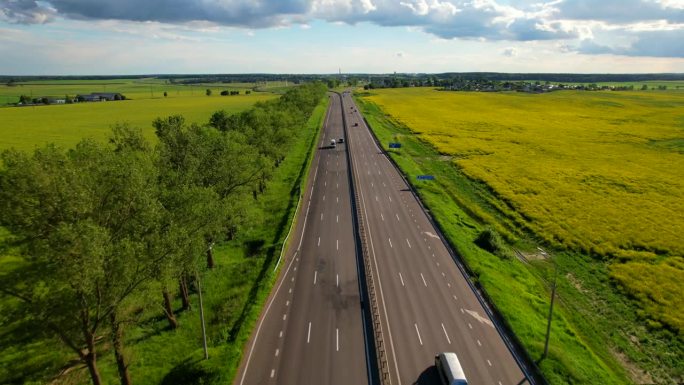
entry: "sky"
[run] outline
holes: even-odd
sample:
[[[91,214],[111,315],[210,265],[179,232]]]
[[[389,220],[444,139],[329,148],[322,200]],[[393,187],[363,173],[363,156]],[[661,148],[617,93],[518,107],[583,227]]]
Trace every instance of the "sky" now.
[[[684,0],[177,0],[0,0],[0,75],[69,75],[221,73],[366,73],[513,72],[614,73],[684,73]]]

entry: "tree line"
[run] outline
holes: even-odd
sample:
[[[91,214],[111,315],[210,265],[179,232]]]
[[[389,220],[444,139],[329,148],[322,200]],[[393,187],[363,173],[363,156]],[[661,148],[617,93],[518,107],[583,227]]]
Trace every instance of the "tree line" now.
[[[277,100],[258,103],[250,110],[234,115],[219,110],[206,125],[187,124],[181,115],[159,118],[152,123],[159,143],[153,147],[143,136],[141,130],[122,124],[114,126],[109,142],[103,144],[86,138],[68,151],[51,144],[27,153],[9,149],[1,154],[3,166],[0,170],[0,222],[11,234],[9,241],[21,250],[21,259],[0,273],[0,294],[14,298],[17,305],[10,314],[31,323],[34,330],[46,336],[54,335],[86,365],[93,384],[100,385],[102,380],[98,366],[98,354],[104,344],[111,346],[121,384],[132,384],[124,344],[124,330],[140,320],[143,304],[158,303],[172,330],[179,327],[172,305],[173,297],[179,293],[184,310],[190,307],[189,289],[197,274],[214,266],[212,244],[236,236],[244,217],[244,208],[263,192],[269,179],[289,150],[293,141],[327,90],[321,83],[309,83],[290,90]]]

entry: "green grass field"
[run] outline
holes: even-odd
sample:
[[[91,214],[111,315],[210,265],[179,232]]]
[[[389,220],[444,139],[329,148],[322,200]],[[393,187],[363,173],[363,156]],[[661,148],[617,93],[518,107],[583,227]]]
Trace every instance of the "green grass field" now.
[[[676,138],[681,138],[683,93],[560,92],[542,95],[440,92],[428,89],[376,90],[360,100],[367,118],[385,146],[390,141],[402,141],[403,150],[391,154],[411,178],[419,174],[436,174],[436,183],[413,183],[455,246],[533,357],[541,356],[548,299],[547,283],[553,271],[550,263],[540,260],[535,246],[552,247],[555,262],[559,265],[561,301],[553,329],[549,359],[542,362],[542,370],[553,383],[626,383],[628,375],[634,382],[675,382],[683,376],[684,346],[679,329],[682,295],[680,253],[683,244],[677,235],[684,232],[681,204],[681,152]],[[472,243],[485,226],[494,228],[532,260],[529,264],[493,256]],[[643,239],[658,245],[654,259],[643,246],[628,254],[623,239]],[[640,195],[629,191],[628,186],[640,186]],[[590,259],[588,252],[601,257]],[[644,272],[637,279],[634,271]],[[598,247],[584,247],[584,242]]]
[[[270,180],[265,191],[249,209],[249,225],[233,240],[217,246],[215,250],[216,267],[203,275],[202,282],[210,360],[203,361],[197,295],[190,295],[194,310],[176,313],[181,327],[173,331],[167,329],[168,323],[160,314],[160,303],[146,304],[140,323],[126,331],[127,352],[132,359],[130,371],[134,384],[220,384],[231,383],[240,361],[244,347],[276,277],[273,269],[288,230],[293,220],[301,186],[305,185],[317,137],[324,119],[328,101],[326,97],[314,111],[307,124],[295,139],[291,149]],[[0,382],[21,380],[25,383],[68,385],[89,383],[87,372],[82,366],[70,367],[67,361],[73,357],[53,336],[41,336],[22,329],[21,322],[7,325],[4,310],[0,315],[0,345],[4,347],[0,360]],[[113,354],[105,344],[97,357],[105,384],[119,384]],[[6,268],[14,259],[12,255],[18,253],[2,241],[8,236],[0,229],[0,269]],[[3,296],[0,309],[12,309],[12,299]],[[69,368],[64,374],[57,376],[61,368]],[[180,299],[173,306],[180,309]]]
[[[206,123],[212,113],[218,110],[225,110],[231,113],[245,110],[257,102],[272,99],[278,95],[260,92],[248,95],[230,96],[220,96],[215,94],[211,96],[199,95],[172,96],[164,98],[70,104],[29,107],[14,107],[0,108],[0,149],[13,147],[18,149],[29,150],[49,142],[68,147],[87,137],[98,139],[106,139],[112,125],[121,122],[126,122],[143,129],[145,136],[149,139],[154,139],[154,133],[151,123],[157,117],[178,114],[184,115],[189,122]]]
[[[167,92],[168,98],[203,96],[207,89],[211,90],[214,96],[218,96],[222,90],[239,90],[243,95],[245,91],[254,89],[258,91],[279,93],[294,84],[278,81],[251,83],[205,83],[188,85],[173,83],[158,78],[124,79],[98,80],[52,80],[20,82],[12,86],[0,84],[0,106],[17,103],[21,95],[31,96],[35,98],[42,97],[63,97],[67,95],[74,96],[78,94],[88,94],[94,92],[114,92],[121,93],[128,98],[137,100],[146,99],[164,98],[163,93]]]

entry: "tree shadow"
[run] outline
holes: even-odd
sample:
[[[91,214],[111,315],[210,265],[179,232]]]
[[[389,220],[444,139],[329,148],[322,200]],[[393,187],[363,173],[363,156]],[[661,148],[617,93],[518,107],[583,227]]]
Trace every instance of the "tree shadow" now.
[[[207,370],[202,364],[203,358],[192,357],[186,359],[178,365],[173,368],[170,372],[165,375],[160,384],[163,385],[175,385],[179,384],[190,385],[195,385],[213,383],[213,380],[217,378],[218,374],[212,371]]]

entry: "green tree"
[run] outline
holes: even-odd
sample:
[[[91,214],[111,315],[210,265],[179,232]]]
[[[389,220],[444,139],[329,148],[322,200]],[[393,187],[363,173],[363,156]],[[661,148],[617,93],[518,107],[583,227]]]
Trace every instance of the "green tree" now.
[[[211,96],[212,94],[212,90],[210,89],[206,89],[205,93],[207,97],[208,96]]]
[[[23,243],[26,251],[21,268],[12,270],[0,277],[0,291],[20,300],[38,330],[55,335],[76,354],[87,367],[94,385],[102,383],[97,364],[97,337],[109,324],[114,331],[111,335],[120,377],[123,384],[131,383],[123,352],[123,334],[118,317],[121,306],[128,297],[142,289],[150,279],[153,268],[164,257],[164,253],[151,254],[145,247],[148,237],[155,237],[160,231],[158,227],[160,207],[156,198],[157,179],[154,164],[147,153],[121,148],[118,152],[90,141],[83,141],[67,153],[51,145],[37,150],[32,156],[14,151],[5,151],[2,156],[4,167],[0,173],[0,222]]]

